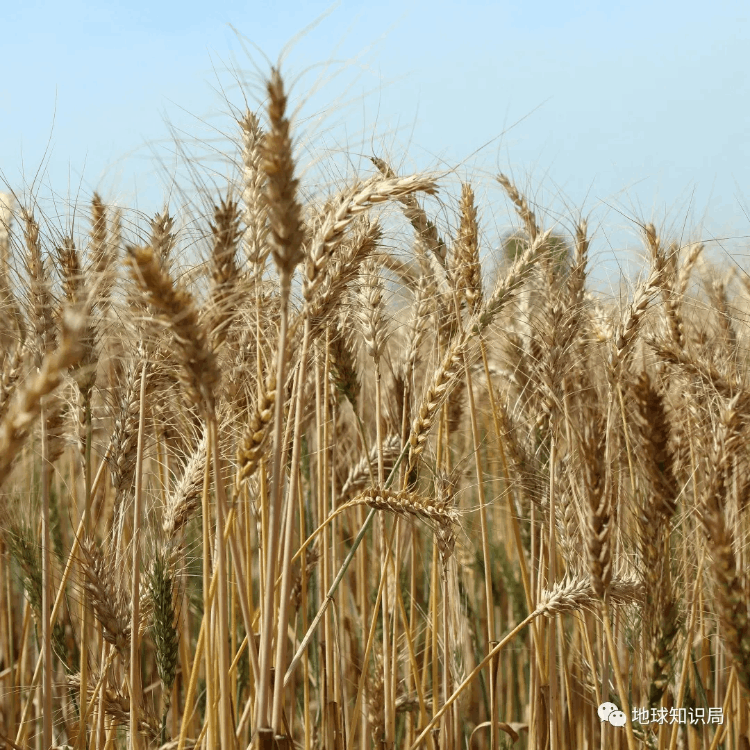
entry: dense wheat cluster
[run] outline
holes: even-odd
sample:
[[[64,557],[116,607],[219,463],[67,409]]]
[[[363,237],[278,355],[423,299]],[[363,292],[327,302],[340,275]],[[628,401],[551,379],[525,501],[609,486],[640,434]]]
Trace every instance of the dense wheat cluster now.
[[[0,748],[260,748],[347,750],[586,749],[748,748],[750,681],[748,534],[750,391],[744,354],[747,278],[710,266],[700,243],[680,243],[649,223],[643,227],[644,269],[619,304],[603,304],[590,288],[589,233],[584,219],[544,227],[538,211],[505,174],[496,183],[518,221],[504,247],[486,248],[478,201],[470,179],[454,191],[445,175],[400,174],[377,153],[370,169],[321,195],[299,173],[284,81],[276,69],[268,79],[266,106],[235,123],[241,177],[216,196],[197,243],[180,215],[156,214],[146,227],[96,194],[64,229],[43,215],[34,199],[7,194],[0,204]],[[724,723],[632,720],[682,709],[693,718],[721,708]],[[600,721],[597,706],[612,701],[628,719],[623,727]],[[425,208],[439,191],[446,211],[438,217]]]

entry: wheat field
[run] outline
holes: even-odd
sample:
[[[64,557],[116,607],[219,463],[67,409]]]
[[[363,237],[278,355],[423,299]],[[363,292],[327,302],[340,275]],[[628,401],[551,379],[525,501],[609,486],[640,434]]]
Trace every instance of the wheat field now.
[[[0,383],[0,747],[80,750],[222,748],[361,750],[566,749],[749,750],[750,649],[748,555],[750,464],[746,449],[750,416],[745,320],[750,284],[747,276],[710,262],[701,243],[679,241],[648,222],[642,225],[644,266],[619,303],[605,302],[591,288],[590,232],[582,216],[547,226],[511,178],[498,173],[495,183],[517,215],[512,240],[488,256],[471,179],[446,192],[452,174],[399,174],[382,154],[371,154],[370,168],[319,195],[301,181],[284,78],[272,68],[264,106],[236,121],[238,178],[210,197],[214,210],[196,223],[164,210],[138,225],[128,210],[93,195],[65,231],[43,214],[33,198],[6,194],[0,204]],[[427,210],[441,194],[449,219]]]

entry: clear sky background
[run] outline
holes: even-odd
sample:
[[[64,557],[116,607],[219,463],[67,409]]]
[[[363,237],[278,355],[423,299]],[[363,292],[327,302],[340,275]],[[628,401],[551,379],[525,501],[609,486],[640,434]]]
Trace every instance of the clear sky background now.
[[[750,6],[745,2],[592,2],[446,2],[419,0],[340,3],[308,33],[287,47],[289,41],[331,7],[325,1],[243,2],[236,0],[126,0],[29,0],[4,4],[0,34],[5,75],[0,78],[0,175],[17,191],[28,189],[41,165],[37,193],[88,200],[95,189],[107,200],[151,212],[162,206],[172,177],[184,181],[187,171],[176,166],[174,137],[209,169],[216,187],[231,170],[210,154],[233,154],[233,112],[262,103],[262,78],[286,47],[282,69],[293,84],[290,96],[299,109],[300,157],[310,181],[328,152],[351,162],[352,170],[371,168],[365,157],[374,152],[388,156],[401,171],[455,168],[457,177],[475,181],[488,237],[496,236],[510,221],[507,203],[492,176],[501,170],[512,175],[549,226],[564,215],[590,214],[597,260],[603,268],[626,262],[637,237],[635,220],[653,220],[673,237],[701,237],[744,264],[745,236],[750,234],[750,88],[747,51],[750,44]]]

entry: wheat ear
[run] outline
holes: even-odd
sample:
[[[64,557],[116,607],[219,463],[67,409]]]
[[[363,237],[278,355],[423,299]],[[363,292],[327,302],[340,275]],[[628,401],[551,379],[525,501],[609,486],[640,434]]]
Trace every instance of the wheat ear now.
[[[533,243],[540,233],[540,229],[535,214],[530,208],[526,199],[509,177],[502,173],[500,173],[497,178],[499,182],[513,203],[518,214],[524,223],[525,228],[528,235],[528,239]]]
[[[242,152],[243,172],[243,185],[242,198],[244,206],[243,218],[245,227],[241,242],[244,254],[250,268],[250,275],[252,280],[260,279],[270,248],[267,242],[267,209],[264,194],[265,174],[261,168],[263,139],[264,135],[258,117],[252,112],[248,110],[239,122],[242,133],[243,148]]]
[[[130,619],[131,609],[124,594],[122,582],[117,580],[115,567],[112,560],[106,559],[99,545],[92,536],[81,540],[79,544],[81,555],[80,568],[83,579],[83,587],[89,594],[95,614],[101,625],[103,638],[114,647],[127,662],[130,657],[129,653],[131,634],[131,626]]]
[[[10,472],[14,458],[18,455],[27,437],[32,424],[38,418],[41,408],[42,399],[54,391],[61,383],[66,370],[74,366],[83,354],[79,338],[86,317],[81,314],[66,313],[63,317],[62,334],[57,348],[46,355],[42,361],[39,371],[17,394],[0,423],[0,487],[7,478]]]
[[[477,214],[474,192],[469,184],[463,183],[462,188],[460,206],[461,215],[458,233],[453,256],[455,282],[459,292],[466,300],[471,313],[476,312],[481,306],[483,301],[482,272],[479,254],[479,244]]]
[[[238,303],[239,268],[237,262],[237,247],[241,236],[240,227],[240,213],[237,203],[231,199],[223,200],[214,208],[214,220],[211,226],[213,240],[211,258],[211,290],[207,305],[208,313],[206,317],[205,326],[208,331],[212,347],[215,351],[226,339],[228,330]]]
[[[414,228],[416,235],[434,255],[443,271],[447,271],[447,245],[439,233],[436,226],[428,217],[425,211],[419,204],[416,197],[412,194],[406,194],[398,198],[404,207],[403,212]],[[371,157],[371,161],[386,178],[395,179],[397,175],[390,166],[383,160],[377,157]]]
[[[175,284],[151,247],[130,247],[128,251],[131,273],[145,301],[158,315],[158,323],[169,328],[181,364],[180,377],[184,390],[192,404],[210,414],[214,414],[216,394],[220,379],[215,355],[208,343],[206,330],[200,321],[196,304],[191,294],[179,284]]]
[[[437,191],[436,182],[432,178],[420,175],[413,175],[405,178],[390,177],[385,179],[373,178],[340,192],[336,197],[331,208],[325,213],[319,229],[314,233],[306,259],[305,269],[304,294],[306,301],[310,301],[320,281],[323,268],[343,239],[347,229],[356,218],[373,206],[392,200],[402,200],[419,191],[434,195]]]
[[[736,398],[723,410],[712,453],[708,481],[701,498],[700,517],[707,539],[711,545],[714,572],[717,582],[715,593],[718,613],[727,647],[735,663],[738,679],[746,693],[750,695],[750,628],[747,611],[748,592],[736,559],[734,535],[731,526],[727,523],[724,507],[728,496],[727,478],[733,455],[739,450],[742,438],[740,417]]]

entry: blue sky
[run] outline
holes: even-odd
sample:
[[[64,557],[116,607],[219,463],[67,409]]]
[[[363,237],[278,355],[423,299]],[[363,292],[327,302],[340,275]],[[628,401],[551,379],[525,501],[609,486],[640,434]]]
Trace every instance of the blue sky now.
[[[366,169],[368,153],[386,154],[402,170],[457,167],[455,175],[475,181],[488,237],[509,222],[507,205],[492,177],[500,170],[510,173],[551,224],[562,214],[590,213],[599,261],[611,265],[617,248],[636,244],[634,219],[654,220],[677,236],[690,226],[704,239],[734,238],[713,243],[718,252],[743,253],[750,226],[750,93],[746,52],[750,39],[750,5],[738,2],[477,2],[449,3],[418,0],[340,3],[302,38],[287,43],[330,8],[326,2],[203,2],[76,0],[64,3],[28,0],[3,8],[2,50],[7,74],[0,79],[0,171],[14,189],[23,191],[44,163],[39,195],[88,198],[96,188],[108,200],[152,212],[163,203],[171,176],[184,181],[187,170],[176,167],[174,136],[197,159],[232,151],[232,110],[243,107],[244,95],[256,107],[262,96],[262,77],[287,47],[282,69],[293,84],[291,97],[299,107],[300,156],[311,181],[330,152],[356,169]],[[210,179],[218,187],[230,168],[213,158]],[[329,180],[341,173],[328,168]]]

